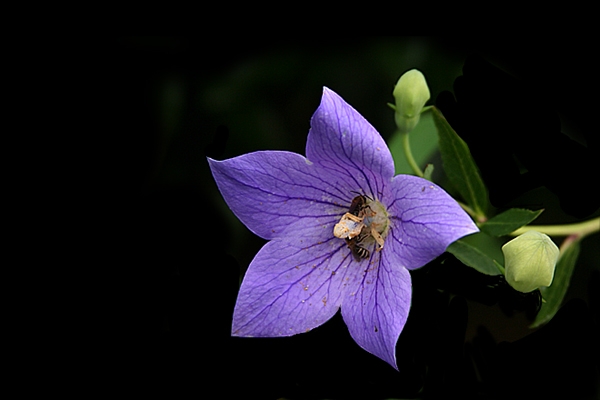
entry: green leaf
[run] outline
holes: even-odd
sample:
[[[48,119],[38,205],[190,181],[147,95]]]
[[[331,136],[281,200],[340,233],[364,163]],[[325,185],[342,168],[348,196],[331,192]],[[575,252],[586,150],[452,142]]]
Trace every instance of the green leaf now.
[[[559,309],[566,294],[576,262],[580,252],[580,239],[570,245],[560,256],[557,263],[552,284],[548,287],[544,287],[540,289],[544,301],[534,321],[530,327],[535,328],[550,321]]]
[[[543,209],[535,211],[517,208],[512,208],[493,217],[480,226],[480,230],[492,236],[501,236],[506,235],[523,226],[527,225],[538,217],[543,211]]]
[[[488,208],[488,193],[467,145],[457,134],[437,108],[433,106],[432,110],[433,118],[438,132],[439,140],[439,144],[444,170],[448,178],[458,191],[465,201],[473,210],[479,220],[485,220],[485,214]]]
[[[490,257],[473,245],[468,243],[463,239],[459,239],[450,245],[446,250],[452,254],[458,259],[466,265],[486,275],[497,275],[502,274],[503,267],[494,259]]]

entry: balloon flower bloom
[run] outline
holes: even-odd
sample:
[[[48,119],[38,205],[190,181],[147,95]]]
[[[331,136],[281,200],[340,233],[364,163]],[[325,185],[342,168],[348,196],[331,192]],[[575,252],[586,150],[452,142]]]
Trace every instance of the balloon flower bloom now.
[[[252,232],[268,241],[251,262],[241,285],[233,314],[232,335],[247,337],[274,337],[289,336],[310,331],[332,318],[339,309],[352,337],[359,346],[397,368],[395,346],[407,319],[411,303],[411,277],[409,271],[421,267],[443,253],[449,244],[464,236],[479,231],[472,220],[444,190],[429,181],[410,175],[394,175],[394,163],[388,146],[373,126],[339,96],[328,88],[324,88],[321,103],[312,118],[306,146],[306,156],[286,151],[259,151],[220,161],[208,160],[214,179],[229,208]]]

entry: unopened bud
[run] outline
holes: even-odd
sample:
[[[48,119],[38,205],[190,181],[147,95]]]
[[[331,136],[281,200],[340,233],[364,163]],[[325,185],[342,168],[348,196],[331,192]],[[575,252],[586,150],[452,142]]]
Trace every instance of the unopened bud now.
[[[550,238],[546,235],[536,231],[528,231],[505,244],[502,249],[505,261],[505,277],[507,282],[515,289],[524,293],[530,292],[544,286],[550,286],[552,282],[555,268],[559,255],[559,249]]]
[[[401,133],[407,133],[413,130],[419,121],[421,112],[425,103],[430,99],[430,93],[424,76],[418,69],[412,69],[403,74],[398,81],[394,89],[393,94],[396,102],[395,121],[398,128]]]

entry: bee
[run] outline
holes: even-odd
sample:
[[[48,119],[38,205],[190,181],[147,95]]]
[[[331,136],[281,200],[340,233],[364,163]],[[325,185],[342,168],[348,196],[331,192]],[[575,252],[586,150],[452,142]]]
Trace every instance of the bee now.
[[[359,216],[363,209],[369,207],[366,205],[367,197],[363,195],[359,195],[354,198],[351,203],[348,213],[352,214],[356,216]]]
[[[347,245],[357,262],[370,257],[370,251],[358,244],[367,237],[372,236],[379,245],[378,250],[382,250],[384,241],[382,237],[372,224],[372,219],[376,214],[367,203],[368,196],[360,195],[354,197],[347,212],[341,218],[334,228],[333,232],[335,237],[345,240]]]
[[[364,210],[371,207],[366,205],[367,197],[363,195],[358,195],[353,199],[349,208],[348,212],[344,214],[340,220],[334,227],[334,235],[339,238],[347,239],[351,239],[359,235],[365,226],[363,221],[366,214]]]
[[[370,254],[369,250],[358,245],[362,239],[362,237],[355,237],[351,239],[345,239],[347,244],[350,249],[352,254],[357,262],[362,261],[360,260],[369,258]]]
[[[366,212],[365,210],[369,208],[369,214],[374,217],[375,213],[367,203],[367,199],[373,201],[369,196],[359,194],[359,195],[355,197],[352,201],[348,212],[357,216],[365,216]]]

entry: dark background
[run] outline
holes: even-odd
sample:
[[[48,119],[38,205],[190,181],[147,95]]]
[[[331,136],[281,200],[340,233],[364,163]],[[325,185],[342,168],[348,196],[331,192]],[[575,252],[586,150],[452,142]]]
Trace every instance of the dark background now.
[[[303,154],[310,117],[319,104],[323,85],[339,93],[388,139],[394,129],[393,114],[384,103],[393,101],[391,91],[400,74],[414,67],[425,73],[433,98],[460,135],[468,142],[490,190],[494,206],[546,207],[538,223],[574,222],[598,214],[597,175],[598,170],[597,77],[591,48],[573,48],[569,40],[502,42],[417,37],[306,41],[251,39],[215,43],[202,38],[124,37],[87,42],[81,64],[91,72],[80,77],[92,117],[82,114],[82,136],[91,131],[93,153],[101,156],[81,160],[93,170],[74,183],[91,202],[89,223],[97,234],[86,255],[91,273],[106,276],[87,316],[93,321],[83,344],[84,357],[93,367],[83,373],[94,382],[82,389],[93,394],[97,388],[117,387],[130,394],[164,393],[170,397],[236,397],[309,399],[396,398],[516,398],[532,396],[590,398],[598,395],[597,337],[598,332],[599,234],[587,237],[564,306],[551,323],[535,332],[527,328],[538,301],[534,296],[518,296],[501,281],[478,274],[446,254],[413,274],[412,311],[397,346],[399,372],[355,345],[339,315],[310,333],[282,339],[230,338],[231,317],[241,275],[265,241],[252,235],[227,209],[209,172],[206,155],[219,160],[258,150],[288,150]],[[511,73],[511,79],[487,66],[486,61]],[[465,62],[471,66],[454,88]],[[448,91],[457,93],[458,104]]]

